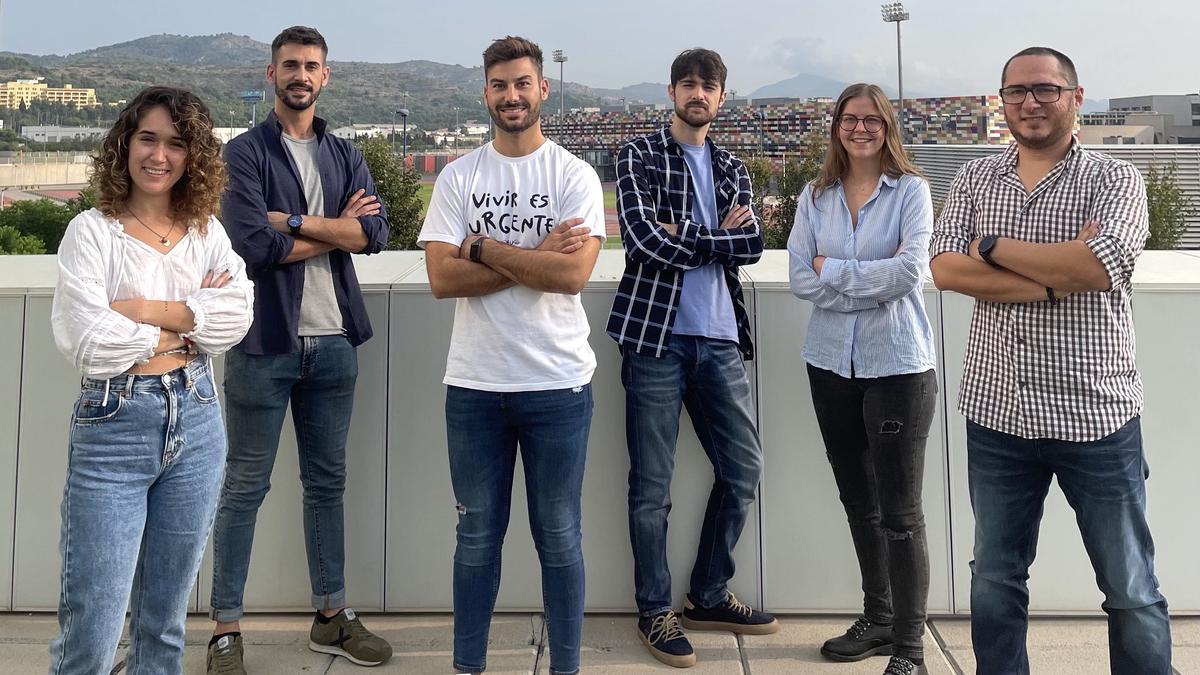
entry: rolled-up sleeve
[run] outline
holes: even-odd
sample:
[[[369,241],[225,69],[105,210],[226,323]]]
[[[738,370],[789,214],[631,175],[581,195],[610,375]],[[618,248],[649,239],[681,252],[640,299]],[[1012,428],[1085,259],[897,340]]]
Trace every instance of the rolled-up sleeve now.
[[[247,276],[245,263],[233,250],[228,236],[221,224],[214,218],[209,222],[207,239],[208,251],[208,270],[215,274],[226,273],[230,275],[229,281],[220,288],[200,288],[186,298],[185,302],[195,317],[193,330],[180,335],[192,341],[200,351],[215,356],[223,353],[243,339],[253,320],[254,285]]]
[[[931,260],[942,253],[948,252],[969,253],[970,244],[973,239],[976,225],[976,214],[970,188],[970,163],[960,169],[952,184],[942,210],[934,225],[928,256]]]
[[[267,207],[263,188],[259,157],[254,147],[245,134],[226,144],[225,159],[229,183],[222,199],[222,218],[234,251],[244,261],[248,276],[254,279],[282,262],[291,254],[295,238],[272,229],[267,219]]]
[[[361,216],[357,218],[367,239],[367,243],[362,250],[356,252],[362,254],[374,254],[384,250],[388,242],[390,227],[384,201],[379,198],[378,203],[380,207],[379,213],[371,216]],[[363,156],[356,148],[350,147],[353,170],[352,192],[360,188],[364,190],[366,195],[378,195],[376,186]]]
[[[1085,243],[1105,269],[1109,277],[1111,289],[1130,283],[1136,260],[1142,251],[1149,234],[1148,213],[1145,186],[1141,173],[1131,164],[1121,163],[1106,174],[1104,183],[1093,202],[1093,211],[1089,216],[1099,224],[1099,233]]]
[[[113,256],[111,245],[103,246],[93,227],[85,224],[86,214],[82,214],[74,219],[67,229],[57,254],[59,276],[52,304],[52,326],[56,347],[85,376],[103,379],[121,374],[137,363],[147,361],[152,357],[160,339],[160,328],[138,323],[111,309],[107,277],[107,264]]]

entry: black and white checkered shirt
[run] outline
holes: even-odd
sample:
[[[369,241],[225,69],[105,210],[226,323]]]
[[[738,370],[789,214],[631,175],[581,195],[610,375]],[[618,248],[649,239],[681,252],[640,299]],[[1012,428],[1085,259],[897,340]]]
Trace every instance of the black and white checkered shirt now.
[[[684,272],[714,262],[722,265],[735,313],[740,351],[747,360],[754,356],[749,322],[738,274],[738,266],[756,262],[762,254],[763,242],[758,214],[754,214],[750,225],[722,231],[713,224],[700,224],[693,219],[693,182],[681,147],[665,126],[659,132],[632,140],[620,149],[617,165],[620,230],[627,263],[609,317],[606,332],[624,348],[661,357],[669,341],[682,291]],[[752,188],[745,164],[707,139],[711,154],[718,220],[723,220],[732,207],[751,204]],[[657,222],[677,224],[678,235],[669,235]]]
[[[1110,275],[1110,291],[1072,294],[1053,306],[1048,301],[1016,304],[976,301],[967,345],[959,402],[960,411],[970,420],[991,429],[1025,438],[1049,438],[1079,442],[1097,440],[1114,432],[1142,410],[1144,390],[1135,363],[1135,339],[1131,305],[1133,269],[1149,233],[1144,179],[1133,165],[1074,145],[1063,160],[1028,195],[1017,175],[1017,145],[1001,154],[969,162],[959,171],[934,229],[930,258],[947,251],[967,253],[970,242],[979,236],[993,235],[1036,243],[1055,243],[1074,239],[1087,219],[1098,221],[1101,231],[1086,243]]]

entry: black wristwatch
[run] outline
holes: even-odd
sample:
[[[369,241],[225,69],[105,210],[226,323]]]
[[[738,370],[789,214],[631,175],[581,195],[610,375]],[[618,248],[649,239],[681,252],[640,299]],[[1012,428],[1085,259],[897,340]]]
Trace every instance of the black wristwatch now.
[[[470,261],[478,263],[482,262],[481,258],[482,248],[484,237],[479,237],[473,240],[469,248],[469,257]]]
[[[303,223],[303,215],[297,214],[293,214],[288,217],[286,223],[292,235],[296,235],[299,234]]]
[[[993,235],[989,235],[982,238],[978,246],[978,251],[982,259],[990,265],[996,268],[1002,267],[992,259],[992,255],[999,237]]]

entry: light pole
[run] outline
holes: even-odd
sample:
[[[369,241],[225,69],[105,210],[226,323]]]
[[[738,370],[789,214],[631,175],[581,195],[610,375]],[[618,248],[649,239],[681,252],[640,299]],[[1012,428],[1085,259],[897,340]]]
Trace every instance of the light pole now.
[[[898,86],[900,134],[902,142],[907,142],[906,115],[904,105],[901,48],[901,22],[909,20],[910,15],[901,2],[894,2],[881,5],[881,15],[884,22],[896,23],[897,46]]]
[[[395,153],[395,129],[396,115],[400,112],[397,110],[393,112],[391,126],[391,149],[394,156]]]
[[[234,119],[235,113],[234,109],[229,111],[230,117],[230,140],[232,140],[233,136]]]
[[[552,60],[560,65],[560,114],[559,118],[560,128],[564,123],[565,83],[563,79],[563,64],[569,59],[562,50],[555,50],[552,56]]]
[[[407,134],[407,118],[410,112],[406,107],[396,111],[401,116],[403,125],[402,138],[402,158],[407,157],[407,147],[408,143]],[[394,137],[393,139],[393,146],[394,144]]]
[[[460,130],[459,114],[460,108],[456,106],[454,108],[456,115],[456,123],[454,131],[454,154],[456,158],[459,156],[458,148],[459,128]]]
[[[756,110],[753,116],[759,120],[759,156],[764,157],[764,135],[765,133],[764,128],[766,116],[764,111],[760,110]]]

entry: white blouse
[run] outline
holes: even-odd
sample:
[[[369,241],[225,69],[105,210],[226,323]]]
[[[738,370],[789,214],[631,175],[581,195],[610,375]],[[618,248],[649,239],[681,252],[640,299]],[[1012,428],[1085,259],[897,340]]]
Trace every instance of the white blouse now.
[[[163,253],[126,234],[121,222],[93,209],[78,214],[70,223],[58,250],[59,277],[52,307],[52,328],[58,348],[85,376],[102,379],[121,374],[136,364],[150,360],[160,340],[160,327],[137,323],[110,308],[111,302],[133,299],[184,301],[195,316],[194,330],[183,334],[203,353],[219,355],[241,341],[253,320],[253,284],[247,277],[243,260],[232,250],[228,236],[217,218],[210,218],[205,236],[190,228],[172,250]],[[210,271],[231,273],[231,280],[222,288],[200,288],[203,278]]]

